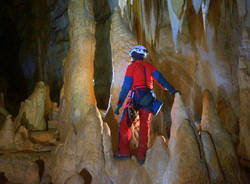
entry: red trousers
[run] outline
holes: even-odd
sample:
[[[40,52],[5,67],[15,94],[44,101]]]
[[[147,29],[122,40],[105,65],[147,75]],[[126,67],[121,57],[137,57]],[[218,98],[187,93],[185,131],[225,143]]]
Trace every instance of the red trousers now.
[[[140,122],[139,133],[139,144],[138,148],[137,157],[140,159],[144,159],[146,155],[148,139],[149,135],[149,129],[151,113],[149,110],[139,109],[139,118]],[[118,147],[119,151],[119,154],[123,156],[127,156],[130,155],[129,142],[131,138],[131,122],[129,122],[128,115],[128,111],[125,109],[124,109],[120,120],[119,129],[119,143]]]

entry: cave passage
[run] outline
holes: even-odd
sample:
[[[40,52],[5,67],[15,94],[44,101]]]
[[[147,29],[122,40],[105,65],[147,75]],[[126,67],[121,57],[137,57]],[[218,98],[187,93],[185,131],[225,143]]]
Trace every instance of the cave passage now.
[[[20,102],[27,98],[27,90],[24,76],[21,67],[19,59],[20,40],[18,34],[17,30],[16,25],[11,18],[7,10],[8,4],[0,3],[3,5],[0,12],[0,21],[1,25],[0,38],[0,93],[2,93],[4,97],[4,106],[11,114],[16,115],[19,108]]]
[[[110,89],[112,78],[112,65],[111,50],[110,39],[111,17],[111,11],[107,1],[105,0],[100,1],[98,0],[94,0],[99,2],[95,2],[94,11],[95,18],[96,24],[96,46],[94,66],[94,86],[97,103],[98,108],[106,110],[108,107],[109,100],[110,96]]]

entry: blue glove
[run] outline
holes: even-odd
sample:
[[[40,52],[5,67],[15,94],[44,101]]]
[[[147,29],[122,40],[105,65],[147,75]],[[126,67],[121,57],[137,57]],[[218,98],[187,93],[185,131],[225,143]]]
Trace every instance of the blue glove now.
[[[114,113],[118,115],[119,115],[119,111],[120,107],[121,106],[117,105],[116,106]]]

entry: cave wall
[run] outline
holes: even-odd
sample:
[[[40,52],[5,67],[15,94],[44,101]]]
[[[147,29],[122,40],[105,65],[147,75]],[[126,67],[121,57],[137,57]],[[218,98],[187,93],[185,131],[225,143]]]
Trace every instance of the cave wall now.
[[[23,1],[19,1],[1,2],[3,3],[1,14],[8,18],[10,23],[3,24],[6,30],[14,32],[10,37],[17,43],[13,43],[17,49],[16,53],[13,53],[15,62],[19,65],[19,68],[10,75],[16,76],[16,80],[22,77],[22,84],[26,92],[21,92],[25,96],[18,101],[25,99],[29,95],[30,95],[35,87],[36,82],[43,80],[51,87],[51,96],[54,101],[59,101],[59,95],[63,80],[63,60],[68,53],[69,49],[69,30],[68,32],[69,23],[67,11],[69,1],[60,0],[52,1],[41,1],[37,2],[28,0]],[[13,27],[8,27],[8,24],[13,24]],[[3,68],[12,67],[10,66],[4,66]],[[12,44],[8,44],[13,48]]]
[[[200,119],[201,110],[201,91],[208,89],[212,91],[215,96],[216,100],[223,99],[230,102],[235,114],[239,115],[239,95],[237,77],[237,70],[239,53],[238,49],[241,37],[238,33],[241,29],[238,17],[237,2],[233,1],[210,1],[210,5],[208,10],[206,22],[206,32],[204,29],[201,8],[197,15],[191,1],[178,1],[178,3],[173,3],[176,1],[169,1],[172,5],[172,8],[178,13],[182,6],[186,6],[180,14],[184,13],[183,22],[177,38],[177,46],[175,45],[172,34],[171,21],[169,11],[168,1],[135,1],[131,4],[130,1],[119,1],[122,6],[122,11],[125,22],[128,22],[130,29],[137,35],[138,43],[146,44],[151,51],[151,58],[149,58],[160,70],[174,87],[182,91],[185,96],[184,100],[189,110],[191,117],[195,121]]]

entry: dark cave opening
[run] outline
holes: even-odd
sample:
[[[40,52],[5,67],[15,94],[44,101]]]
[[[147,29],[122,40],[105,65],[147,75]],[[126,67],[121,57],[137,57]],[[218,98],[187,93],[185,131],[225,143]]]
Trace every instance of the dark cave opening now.
[[[106,110],[108,107],[109,100],[110,96],[110,89],[112,78],[112,65],[111,50],[110,39],[111,17],[111,11],[107,0],[103,0],[96,2],[98,0],[95,0],[94,3],[95,4],[94,8],[94,12],[96,24],[96,46],[94,66],[94,86],[97,103],[98,108]]]
[[[44,161],[40,159],[38,160],[36,160],[36,165],[37,163],[39,170],[39,172],[40,182],[44,173],[45,167]]]
[[[87,184],[91,184],[92,180],[92,176],[87,169],[86,170],[85,168],[81,170],[80,175],[81,176],[84,178],[84,183]]]
[[[6,177],[4,172],[0,172],[0,184],[7,184],[8,180]]]
[[[20,39],[19,38],[16,26],[12,19],[9,15],[9,11],[16,11],[8,9],[8,4],[2,3],[2,7],[0,11],[0,21],[1,25],[0,38],[0,92],[4,97],[2,102],[5,107],[11,114],[16,115],[18,111],[21,100],[22,102],[27,96],[27,89],[25,79],[21,67],[19,60]]]

